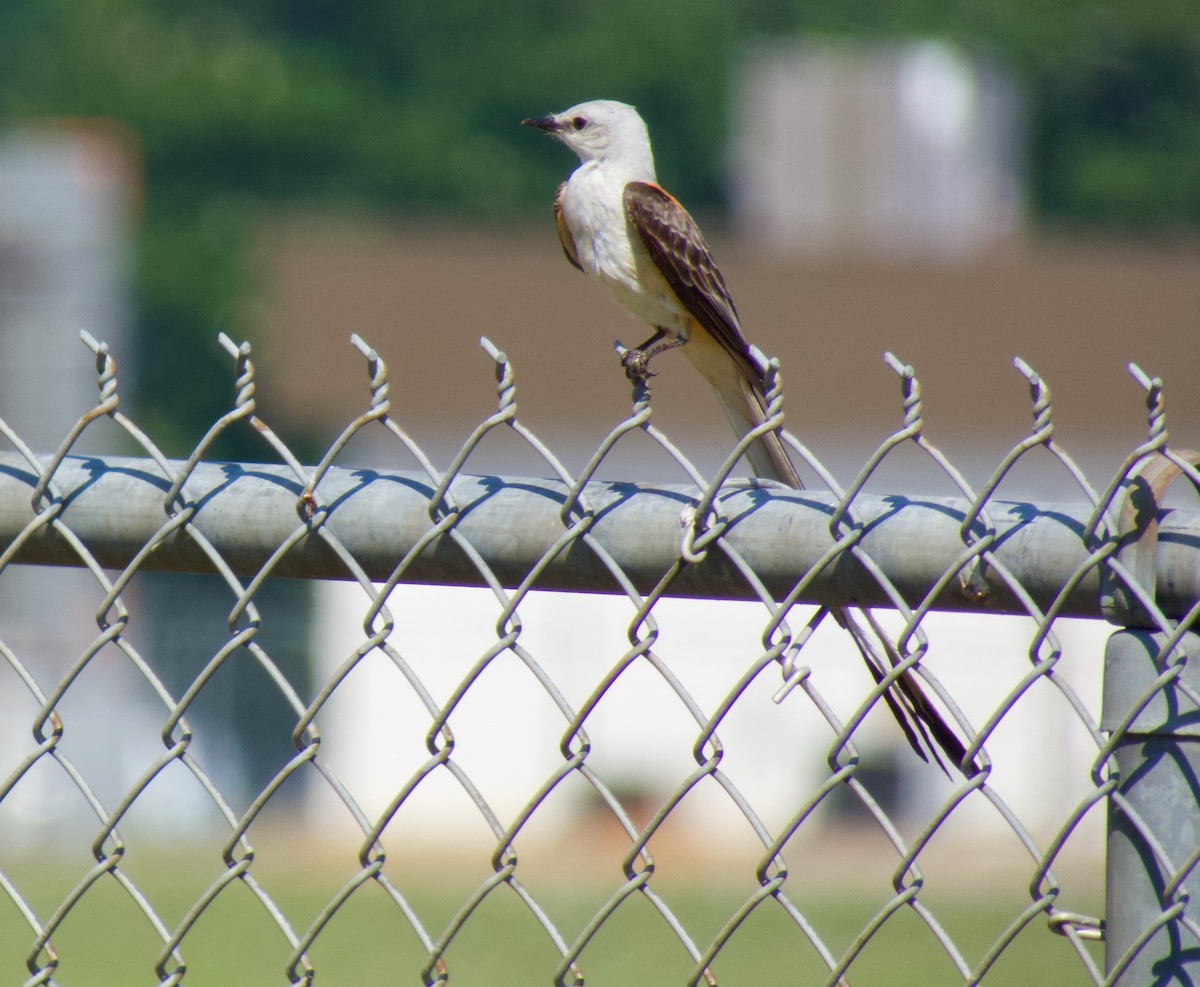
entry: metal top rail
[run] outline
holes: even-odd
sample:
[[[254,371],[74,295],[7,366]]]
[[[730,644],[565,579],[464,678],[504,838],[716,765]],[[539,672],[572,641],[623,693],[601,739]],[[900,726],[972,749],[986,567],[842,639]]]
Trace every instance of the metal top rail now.
[[[124,569],[151,543],[141,569],[213,573],[212,560],[190,532],[196,529],[238,576],[254,576],[266,566],[278,577],[357,579],[325,533],[332,532],[372,581],[387,581],[400,560],[408,560],[403,582],[480,586],[480,569],[456,541],[430,530],[447,517],[504,586],[518,586],[539,564],[538,589],[620,593],[608,563],[615,563],[639,592],[649,592],[681,557],[681,541],[695,530],[698,498],[695,486],[605,481],[588,482],[577,497],[561,480],[458,475],[438,504],[430,478],[418,472],[330,468],[310,497],[289,466],[201,463],[192,471],[176,505],[195,509],[188,526],[167,526],[170,481],[152,459],[67,457],[54,473],[56,515],[107,568]],[[888,584],[908,601],[929,599],[930,609],[1026,614],[1030,608],[1013,591],[1013,580],[1043,612],[1054,604],[1061,616],[1101,616],[1104,612],[1104,567],[1092,564],[1086,533],[1095,509],[1090,505],[990,500],[987,527],[965,499],[859,494],[835,538],[830,528],[839,504],[831,493],[737,481],[721,489],[706,530],[721,530],[720,550],[700,550],[663,591],[670,596],[754,599],[760,592],[742,573],[752,571],[772,599],[789,597],[808,573],[795,601],[822,604],[893,605]],[[1129,539],[1131,545],[1154,527],[1153,579],[1158,606],[1166,616],[1179,617],[1200,597],[1200,510],[1158,508],[1143,513]],[[32,497],[40,478],[18,454],[0,452],[0,551],[15,546],[11,562],[79,566],[79,556],[58,525],[38,524]],[[554,552],[567,527],[582,520],[609,558],[573,540]],[[837,550],[849,538],[887,577],[879,581],[855,553]],[[985,541],[990,547],[987,565],[969,548]]]

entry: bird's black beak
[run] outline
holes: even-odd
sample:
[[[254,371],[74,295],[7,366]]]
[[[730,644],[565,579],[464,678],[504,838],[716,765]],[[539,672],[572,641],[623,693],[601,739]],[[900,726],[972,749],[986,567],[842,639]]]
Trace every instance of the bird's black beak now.
[[[559,121],[556,117],[552,115],[522,119],[522,125],[540,129],[552,134],[556,133],[560,129],[561,125]]]

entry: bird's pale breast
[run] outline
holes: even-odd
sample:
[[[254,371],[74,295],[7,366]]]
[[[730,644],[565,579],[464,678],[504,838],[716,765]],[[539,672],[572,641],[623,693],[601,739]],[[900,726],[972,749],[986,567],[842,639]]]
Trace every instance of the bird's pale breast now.
[[[617,179],[605,170],[585,165],[577,170],[568,181],[563,200],[563,217],[574,241],[579,262],[584,271],[596,276],[628,311],[653,326],[663,326],[683,332],[690,321],[687,313],[655,266],[644,247],[631,230],[625,216],[623,200],[624,178]]]

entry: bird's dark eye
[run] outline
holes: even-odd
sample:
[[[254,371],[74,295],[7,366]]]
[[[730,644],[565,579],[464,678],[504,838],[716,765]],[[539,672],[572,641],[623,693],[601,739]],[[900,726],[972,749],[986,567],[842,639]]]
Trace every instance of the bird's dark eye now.
[[[575,116],[572,121],[572,126],[574,130],[579,131],[583,129],[587,126],[588,122],[586,118],[582,116]]]

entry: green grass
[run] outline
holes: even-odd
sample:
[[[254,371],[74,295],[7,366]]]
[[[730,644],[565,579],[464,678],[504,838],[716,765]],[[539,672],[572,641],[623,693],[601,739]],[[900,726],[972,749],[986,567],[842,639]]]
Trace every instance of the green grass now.
[[[138,909],[111,877],[105,876],[74,907],[53,939],[61,961],[54,981],[64,987],[125,987],[158,982],[152,968],[162,943]],[[367,881],[338,911],[310,949],[318,987],[376,984],[420,984],[426,953],[401,911],[377,884]],[[264,908],[245,885],[236,881],[224,889],[187,934],[182,951],[188,968],[183,984],[199,987],[286,984],[285,966],[291,949]],[[503,885],[486,897],[444,954],[451,983],[479,987],[552,983],[561,955],[522,901]],[[624,901],[583,952],[580,964],[590,987],[683,984],[693,963],[649,901],[637,894]],[[765,987],[822,984],[827,974],[814,949],[776,900],[756,907],[718,956],[712,968],[720,984]],[[871,939],[848,970],[852,987],[961,984],[963,979],[920,917],[910,908],[900,908]],[[1050,933],[1040,915],[1019,934],[982,982],[987,985],[1054,984],[1063,987],[1092,983],[1068,940]],[[972,966],[1023,908],[1019,898],[982,893],[926,901]],[[831,950],[840,955],[887,900],[886,894],[845,897],[830,886],[806,890],[794,874],[788,891]],[[705,886],[652,882],[703,950],[752,890],[719,882]],[[165,857],[142,862],[135,879],[168,924],[177,924],[219,870]],[[260,878],[299,933],[321,912],[349,874],[309,868],[264,870]],[[616,886],[591,879],[556,887],[554,874],[530,876],[536,896],[568,942],[578,935]],[[453,869],[441,882],[427,865],[410,882],[398,871],[392,874],[436,940],[475,888]],[[22,984],[29,976],[24,960],[32,935],[15,907],[0,893],[0,984]],[[6,871],[45,917],[79,875],[17,866]]]

